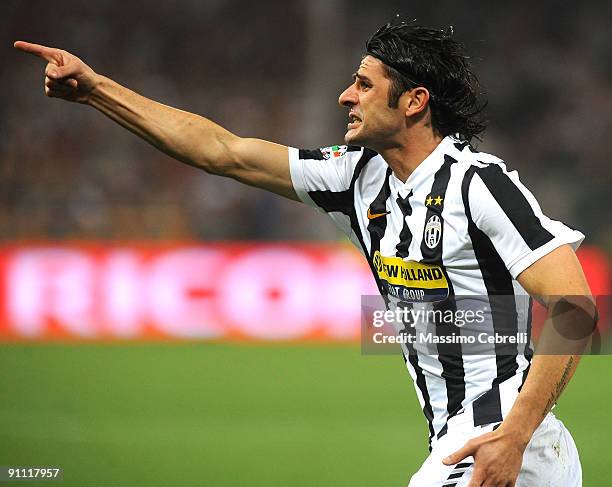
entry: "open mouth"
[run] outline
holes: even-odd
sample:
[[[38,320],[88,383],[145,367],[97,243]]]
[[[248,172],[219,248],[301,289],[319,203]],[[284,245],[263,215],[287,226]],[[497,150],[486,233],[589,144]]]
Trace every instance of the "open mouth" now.
[[[349,122],[347,126],[348,129],[352,129],[356,127],[362,122],[360,118],[358,117],[353,113],[349,113]]]

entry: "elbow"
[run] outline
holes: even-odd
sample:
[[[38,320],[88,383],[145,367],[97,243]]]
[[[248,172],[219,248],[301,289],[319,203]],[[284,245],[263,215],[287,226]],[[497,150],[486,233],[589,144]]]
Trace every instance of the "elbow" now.
[[[240,167],[240,158],[237,150],[239,138],[232,134],[224,134],[217,137],[206,146],[201,149],[200,155],[195,166],[210,174],[219,176],[232,177],[237,173]]]

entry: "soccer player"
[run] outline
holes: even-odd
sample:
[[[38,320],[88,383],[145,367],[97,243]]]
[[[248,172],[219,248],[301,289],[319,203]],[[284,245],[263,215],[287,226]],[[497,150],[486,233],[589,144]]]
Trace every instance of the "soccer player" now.
[[[517,332],[530,333],[530,311],[521,296],[537,296],[549,309],[549,315],[558,303],[552,296],[591,296],[574,250],[585,236],[544,215],[534,197],[498,157],[476,151],[469,142],[483,131],[477,81],[461,48],[450,33],[399,22],[384,25],[366,42],[366,52],[348,88],[339,96],[339,104],[349,109],[345,146],[302,151],[261,140],[241,138],[205,118],[152,101],[99,74],[72,53],[19,40],[14,47],[46,60],[45,91],[48,96],[89,105],[176,159],[216,175],[224,176],[303,202],[327,213],[367,258],[382,295],[391,306],[409,306],[426,303],[441,309],[455,295],[481,295],[488,301],[486,326],[494,333],[503,319],[511,317]],[[557,355],[534,355],[529,347],[523,353],[486,355],[464,354],[461,344],[440,347],[437,353],[425,354],[403,344],[404,359],[430,429],[430,455],[409,483],[410,487],[446,486],[539,487],[546,485],[569,487],[581,486],[581,468],[575,444],[566,428],[550,411],[575,370],[580,352]],[[513,298],[511,307],[497,300],[498,295]],[[446,331],[461,332],[453,323]],[[402,270],[391,275],[389,268]]]

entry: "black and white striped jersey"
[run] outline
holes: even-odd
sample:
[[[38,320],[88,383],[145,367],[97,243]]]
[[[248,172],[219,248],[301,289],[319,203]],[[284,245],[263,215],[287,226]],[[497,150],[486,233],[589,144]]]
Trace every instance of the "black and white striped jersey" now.
[[[471,146],[452,137],[446,137],[403,183],[397,178],[381,156],[372,150],[351,146],[337,146],[313,150],[289,149],[291,178],[296,192],[302,201],[326,213],[366,257],[381,293],[390,306],[408,302],[412,306],[444,307],[455,296],[476,296],[487,301],[487,325],[493,331],[509,318],[519,332],[530,333],[530,299],[515,278],[527,267],[562,244],[571,244],[575,249],[585,237],[581,233],[545,216],[534,197],[521,183],[516,172],[507,170],[505,164],[495,156],[475,151]],[[527,373],[531,357],[530,347],[513,355],[462,353],[462,344],[438,346],[436,353],[423,353],[403,344],[404,358],[430,429],[430,443],[441,437],[454,422],[472,422],[476,426],[502,421],[512,406]],[[511,306],[497,296],[514,297]]]

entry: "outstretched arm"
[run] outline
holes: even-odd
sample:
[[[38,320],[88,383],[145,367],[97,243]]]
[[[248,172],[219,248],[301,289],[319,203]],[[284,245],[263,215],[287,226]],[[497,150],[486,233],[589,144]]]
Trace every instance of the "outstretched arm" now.
[[[162,104],[146,98],[97,73],[80,59],[67,51],[21,41],[16,41],[13,47],[37,56],[47,61],[45,72],[45,93],[49,96],[92,106],[113,120],[177,160],[202,169],[210,173],[232,178],[247,184],[265,189],[291,199],[298,200],[291,181],[287,147],[262,140],[239,137],[206,118]]]

